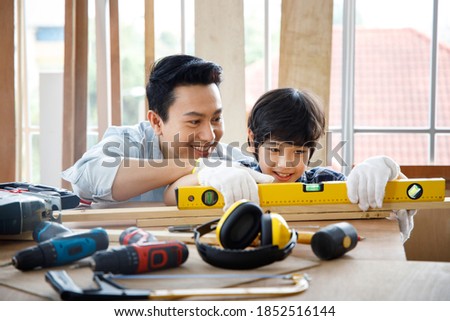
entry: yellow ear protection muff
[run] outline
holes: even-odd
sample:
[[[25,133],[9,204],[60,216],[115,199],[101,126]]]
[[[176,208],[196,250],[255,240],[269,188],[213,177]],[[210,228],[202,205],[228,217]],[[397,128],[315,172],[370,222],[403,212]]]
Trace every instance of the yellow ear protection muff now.
[[[222,247],[230,249],[243,249],[251,245],[254,240],[260,235],[260,245],[275,245],[282,249],[290,241],[293,231],[290,230],[285,220],[281,215],[273,213],[268,213],[264,214],[261,208],[254,203],[246,200],[241,200],[236,202],[229,208],[218,222],[216,230],[216,236],[219,243]]]
[[[265,213],[261,218],[261,230],[260,239],[261,245],[268,245],[270,244],[275,245],[281,248],[286,245],[290,240],[293,234],[297,232],[290,230],[285,220],[281,215],[274,213]]]
[[[322,260],[328,260],[340,257],[355,247],[358,241],[357,231],[351,224],[344,222],[329,225],[316,232],[298,232],[289,228],[285,220],[281,215],[274,213],[266,213],[256,204],[247,200],[242,200],[235,203],[226,211],[222,217],[202,225],[195,230],[195,242],[199,253],[204,261],[214,266],[231,269],[248,269],[260,267],[283,259],[289,255],[297,243],[310,244],[315,255]],[[216,237],[222,248],[211,246],[200,242],[201,236],[215,230]],[[246,249],[259,237],[260,244],[257,248]]]
[[[249,246],[257,237],[260,231],[261,218],[263,215],[262,209],[257,205],[244,199],[236,202],[226,211],[219,221],[216,228],[216,237],[219,243],[223,248],[232,249],[243,249]]]
[[[217,219],[199,226],[195,231],[195,241],[199,254],[205,262],[218,267],[232,269],[251,269],[270,264],[276,261],[280,261],[287,257],[295,246],[297,241],[297,233],[293,230],[289,230],[285,221],[281,216],[272,214],[264,214],[261,208],[256,204],[246,200],[241,200],[232,205],[226,212],[221,219]],[[208,245],[200,242],[201,236],[215,230],[217,239],[223,248]],[[260,233],[261,242],[260,246],[250,249],[246,249],[257,237]],[[273,235],[269,236],[265,236],[266,232]]]

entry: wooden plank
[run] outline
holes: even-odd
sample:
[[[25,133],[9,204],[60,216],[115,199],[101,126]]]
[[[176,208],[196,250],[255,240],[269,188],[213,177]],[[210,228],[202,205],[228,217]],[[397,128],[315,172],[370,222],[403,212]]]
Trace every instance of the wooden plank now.
[[[76,10],[75,41],[75,128],[74,155],[74,162],[80,158],[86,150],[87,142],[87,110],[88,64],[88,0],[76,0]]]
[[[107,22],[106,15],[106,5],[108,0],[95,0],[95,7],[96,43],[95,47],[96,55],[96,65],[97,79],[96,83],[97,97],[97,101],[98,135],[99,139],[103,137],[104,133],[110,125],[110,97],[111,93],[110,86],[110,65],[108,52],[108,45],[106,27]]]
[[[79,159],[86,150],[87,130],[87,62],[88,46],[87,37],[88,11],[87,0],[66,0],[65,7],[65,47],[64,70],[64,103],[63,130],[63,161],[62,168],[65,169],[71,166],[75,161]],[[71,189],[70,183],[62,181],[63,188]]]
[[[0,99],[2,106],[2,115],[0,118],[0,127],[2,130],[0,145],[1,158],[0,156],[0,181],[15,181],[16,173],[16,129],[15,106],[15,88],[14,57],[15,48],[14,41],[14,0],[0,1],[0,29],[2,32],[0,39],[0,66]]]
[[[408,260],[435,261],[441,261],[450,262],[450,252],[449,248],[450,240],[450,211],[443,209],[426,209],[418,212],[414,217],[414,228],[409,239],[405,243],[405,250]]]
[[[359,212],[313,213],[295,213],[287,214],[283,213],[282,215],[286,222],[298,222],[324,220],[343,220],[366,219],[376,219],[389,217],[391,211],[375,211],[365,212],[359,211]],[[143,228],[158,227],[164,227],[176,225],[195,224],[203,224],[216,218],[220,218],[222,216],[210,217],[204,216],[202,217],[182,217],[160,218],[138,219],[136,225]]]
[[[144,24],[144,31],[145,55],[145,70],[146,70],[144,82],[144,87],[146,87],[150,73],[150,69],[155,60],[155,42],[154,9],[154,0],[144,0],[144,9],[145,13]],[[143,114],[144,119],[147,119],[148,105],[147,99],[145,99],[145,108]]]
[[[62,166],[63,170],[70,167],[73,163],[75,158],[74,153],[75,128],[74,127],[75,93],[75,71],[74,67],[75,55],[74,45],[75,7],[75,0],[66,0],[65,5],[64,50],[64,63],[63,98],[63,134],[62,157]],[[62,188],[71,189],[71,185],[66,181],[62,180]]]
[[[223,113],[226,130],[226,132],[221,140],[226,143],[234,143],[240,146],[247,142],[245,99],[245,67],[244,34],[243,1],[239,0],[196,0],[195,7],[195,51],[196,55],[205,59],[213,61],[221,65],[224,71],[224,80],[221,86],[221,90],[223,106]]]
[[[211,210],[192,210],[180,211],[174,206],[168,206],[166,207],[153,207],[131,208],[121,208],[99,209],[85,209],[63,210],[62,213],[64,222],[102,221],[107,220],[134,220],[154,218],[157,219],[179,217],[196,217],[201,216],[203,217],[208,216],[215,217],[220,216],[224,213],[221,209]]]
[[[449,189],[450,187],[448,184],[450,180],[450,166],[438,165],[412,165],[408,166],[402,165],[400,170],[408,177],[419,177],[423,178],[440,177],[445,178]]]
[[[205,219],[222,217],[223,213],[222,209],[188,210],[180,210],[174,206],[169,206],[165,207],[114,208],[108,209],[84,209],[66,210],[62,211],[62,220],[64,223],[71,222],[82,222],[121,221],[134,220],[142,226],[164,226],[186,224],[196,224],[207,221]],[[263,207],[264,212],[278,213],[284,216],[287,221],[330,220],[373,218],[377,218],[388,217],[390,212],[395,209],[450,209],[450,197],[446,197],[444,201],[440,202],[411,202],[385,203],[382,209],[375,209],[364,212],[359,210],[358,206],[354,204],[335,204],[291,206]]]
[[[327,213],[350,212],[356,212],[360,211],[358,205],[354,204],[324,204],[320,205],[291,206],[277,206],[263,207],[264,210],[269,210],[273,212],[288,213]],[[382,208],[376,209],[371,209],[366,212],[375,211],[389,211],[401,209],[450,209],[450,197],[446,197],[443,201],[421,202],[398,202],[384,203]]]
[[[111,123],[118,126],[122,125],[121,94],[121,87],[120,56],[119,26],[119,9],[118,0],[110,0],[110,37],[111,55],[110,59],[111,65]]]
[[[16,88],[17,95],[16,100],[17,106],[22,106],[22,108],[16,108],[16,124],[29,123],[29,118],[30,116],[25,107],[28,106],[28,78],[27,55],[26,28],[25,7],[25,3],[21,1],[17,1],[17,50],[17,70],[16,74],[17,78],[17,90]],[[17,175],[14,181],[26,181],[25,177],[31,177],[29,164],[31,161],[29,157],[26,157],[22,151],[29,151],[30,140],[26,138],[29,136],[28,127],[26,131],[17,125],[18,129],[16,132],[17,136],[16,141],[16,146],[20,146],[20,148],[16,148],[16,171]]]
[[[312,91],[321,99],[327,120],[326,129],[328,129],[331,64],[332,34],[333,0],[282,0],[282,7],[280,45],[279,87],[293,87]],[[326,139],[322,138],[319,143],[324,147],[314,153],[314,166],[325,166],[327,158],[326,147]]]
[[[137,226],[142,228],[147,227],[158,227],[171,226],[191,224],[193,225],[198,224],[203,224],[210,221],[222,217],[223,213],[222,214],[214,217],[201,216],[191,217],[180,217],[174,216],[176,217],[157,219],[159,218],[139,219],[137,221]]]

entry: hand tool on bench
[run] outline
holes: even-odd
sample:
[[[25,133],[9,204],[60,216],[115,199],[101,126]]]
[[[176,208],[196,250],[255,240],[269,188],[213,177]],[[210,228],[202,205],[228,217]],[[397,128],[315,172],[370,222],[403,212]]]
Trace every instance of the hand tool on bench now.
[[[260,287],[232,288],[177,289],[163,290],[153,290],[127,289],[113,281],[111,277],[102,273],[94,273],[93,280],[97,287],[94,289],[83,289],[79,288],[63,269],[62,271],[48,271],[45,276],[45,280],[59,293],[62,300],[79,300],[83,301],[92,300],[153,300],[176,299],[188,297],[230,297],[243,296],[250,297],[273,296],[286,296],[300,293],[308,289],[309,283],[306,276],[301,274],[292,274],[288,276],[284,275],[260,276],[260,278],[267,278],[269,277],[287,279],[291,280],[293,284],[286,286]]]

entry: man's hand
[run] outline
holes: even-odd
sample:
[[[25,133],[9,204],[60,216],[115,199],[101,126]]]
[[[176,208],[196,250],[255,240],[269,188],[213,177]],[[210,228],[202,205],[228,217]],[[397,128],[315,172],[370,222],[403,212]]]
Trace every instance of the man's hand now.
[[[347,178],[347,191],[348,197],[352,203],[358,203],[361,210],[366,211],[369,207],[374,208],[381,208],[382,206],[385,193],[385,188],[388,181],[396,179],[400,174],[400,166],[392,159],[386,156],[378,156],[369,158],[363,162],[355,166]]]
[[[225,211],[235,202],[242,199],[246,199],[259,204],[259,200],[257,183],[271,183],[275,180],[272,176],[263,174],[235,162],[231,162],[212,160],[205,160],[201,159],[196,171],[199,184],[203,186],[210,186],[218,190],[223,195],[225,203],[224,210]]]

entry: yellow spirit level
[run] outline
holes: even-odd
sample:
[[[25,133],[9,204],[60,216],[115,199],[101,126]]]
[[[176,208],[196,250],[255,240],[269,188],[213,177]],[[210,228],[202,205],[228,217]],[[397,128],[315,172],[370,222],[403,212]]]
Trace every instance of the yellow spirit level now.
[[[291,183],[259,184],[258,187],[260,202],[260,206],[318,205],[319,204],[344,204],[351,203],[347,196],[347,189],[345,181],[331,181],[315,184]],[[385,193],[384,202],[409,202],[414,201],[418,202],[441,201],[445,200],[445,179],[441,178],[428,178],[426,179],[402,179],[388,182],[386,186]],[[223,196],[215,189],[211,187],[197,186],[181,186],[176,189],[177,207],[180,209],[191,209],[222,208],[224,204]]]

